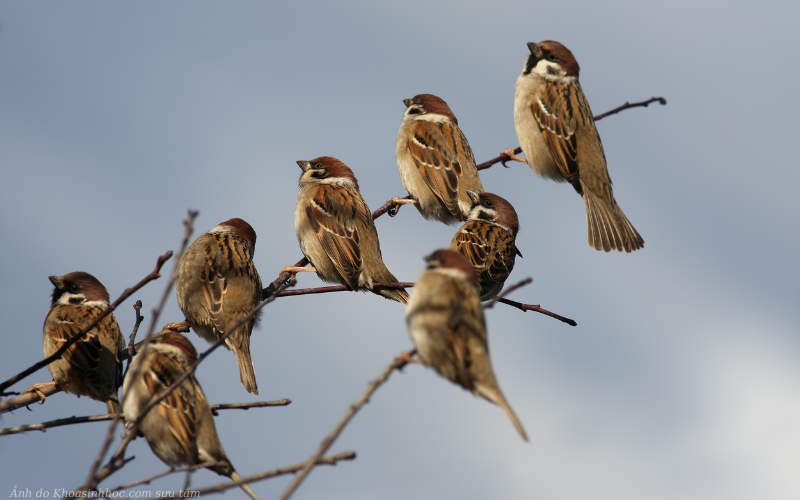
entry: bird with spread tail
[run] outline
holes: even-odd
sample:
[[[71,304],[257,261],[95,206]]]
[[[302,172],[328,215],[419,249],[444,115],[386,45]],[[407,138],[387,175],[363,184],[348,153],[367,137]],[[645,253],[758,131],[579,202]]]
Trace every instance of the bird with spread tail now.
[[[548,40],[537,43],[528,43],[529,54],[516,84],[514,111],[516,134],[526,159],[518,158],[511,149],[503,152],[511,159],[527,163],[539,175],[560,182],[569,182],[583,198],[587,215],[588,244],[598,250],[616,250],[630,252],[644,247],[644,241],[619,207],[614,197],[603,147],[587,100],[578,80],[580,68],[571,51],[558,42]]]

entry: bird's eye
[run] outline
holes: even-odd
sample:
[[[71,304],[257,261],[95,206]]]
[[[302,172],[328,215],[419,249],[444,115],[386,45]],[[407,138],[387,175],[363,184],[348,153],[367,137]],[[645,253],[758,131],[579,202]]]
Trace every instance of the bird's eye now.
[[[487,208],[491,208],[493,205],[493,204],[490,199],[489,201],[488,199],[484,201],[483,205]]]
[[[71,284],[69,287],[69,291],[72,293],[76,293],[80,290],[79,289],[78,285],[74,284]]]
[[[323,165],[320,163],[316,163],[314,166],[315,169],[323,169]]]
[[[558,59],[556,55],[552,53],[551,53],[547,55],[547,58],[549,61],[556,62]]]

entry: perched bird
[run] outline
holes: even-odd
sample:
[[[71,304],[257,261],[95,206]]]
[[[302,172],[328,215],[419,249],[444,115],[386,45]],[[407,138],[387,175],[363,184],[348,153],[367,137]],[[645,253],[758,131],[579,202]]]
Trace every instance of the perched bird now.
[[[224,222],[199,237],[191,244],[182,257],[175,286],[178,303],[188,322],[199,336],[209,342],[216,342],[232,327],[261,302],[261,281],[253,261],[257,233],[245,220],[235,218]],[[233,351],[238,361],[241,382],[248,392],[259,394],[250,351],[250,337],[260,318],[261,310],[256,315],[248,320],[226,339],[225,347]]]
[[[117,391],[122,382],[122,364],[119,353],[125,348],[125,340],[113,314],[108,314],[93,328],[67,350],[61,358],[49,363],[48,368],[55,381],[35,385],[25,391],[41,393],[41,387],[56,384],[67,393],[86,396],[106,403],[110,414],[121,413]],[[74,272],[61,276],[50,276],[49,279],[55,287],[52,294],[51,305],[44,323],[43,334],[44,357],[50,357],[69,339],[76,335],[109,307],[109,295],[105,287],[93,276],[84,272]]]
[[[480,284],[480,299],[486,301],[498,295],[514,266],[516,255],[522,256],[515,244],[515,239],[519,229],[519,222],[516,212],[511,204],[503,198],[495,194],[468,190],[467,193],[472,201],[472,206],[466,223],[460,228],[451,241],[449,249],[456,251],[463,255],[477,273]]]
[[[397,158],[400,175],[404,187],[415,201],[395,199],[396,203],[414,202],[424,218],[435,219],[448,224],[465,221],[471,205],[470,199],[465,192],[469,189],[482,193],[483,189],[476,167],[473,153],[466,138],[458,125],[457,119],[446,103],[439,97],[428,94],[421,94],[403,101],[407,108],[404,114],[397,140]]]
[[[330,157],[320,157],[310,161],[296,161],[303,171],[299,181],[299,191],[295,215],[295,226],[300,248],[314,268],[287,267],[281,272],[315,271],[323,281],[342,284],[353,290],[369,290],[406,305],[409,295],[402,289],[389,289],[373,290],[373,282],[386,283],[398,281],[383,264],[377,231],[369,209],[361,196],[357,181],[351,169],[340,160]]]
[[[561,182],[569,182],[584,199],[587,216],[589,245],[598,250],[634,251],[644,246],[644,240],[628,220],[614,199],[603,148],[589,105],[578,81],[579,66],[571,51],[558,42],[544,41],[540,43],[528,43],[530,54],[516,83],[514,111],[516,133],[526,159],[517,158],[510,149],[504,153],[512,159],[528,163],[537,174]]]
[[[154,454],[170,467],[210,463],[205,467],[235,481],[241,479],[227,457],[218,437],[210,407],[205,395],[195,376],[192,374],[147,413],[140,424],[139,431],[146,439]],[[196,350],[186,337],[173,331],[153,338],[133,360],[126,374],[123,387],[124,401],[124,415],[127,425],[133,425],[153,399],[159,396],[180,377],[186,373],[197,358]],[[248,484],[240,486],[252,499],[259,499]]]
[[[507,402],[496,380],[489,357],[485,320],[480,302],[477,276],[471,265],[458,253],[451,250],[438,250],[425,258],[428,265],[415,284],[407,307],[406,320],[410,336],[422,361],[447,379],[501,407],[523,439],[527,441],[527,436],[520,422]]]

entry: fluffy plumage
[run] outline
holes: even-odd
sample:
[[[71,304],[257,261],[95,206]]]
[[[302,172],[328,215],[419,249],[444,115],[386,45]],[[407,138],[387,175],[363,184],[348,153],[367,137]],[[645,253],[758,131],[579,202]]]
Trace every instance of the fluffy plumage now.
[[[447,379],[501,407],[523,439],[527,441],[527,436],[519,420],[507,402],[496,380],[489,356],[485,320],[480,302],[477,276],[471,265],[458,253],[451,250],[438,250],[426,258],[428,265],[415,284],[407,308],[406,319],[410,336],[423,362]]]

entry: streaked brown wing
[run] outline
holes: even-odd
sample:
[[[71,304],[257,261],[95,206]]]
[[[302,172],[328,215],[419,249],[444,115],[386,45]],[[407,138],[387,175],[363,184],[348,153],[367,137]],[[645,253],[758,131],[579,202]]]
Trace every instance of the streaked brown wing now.
[[[197,436],[197,417],[195,407],[196,392],[192,388],[198,385],[193,376],[189,378],[157,404],[151,411],[157,411],[167,426],[170,433],[181,445],[186,451],[186,455],[193,457],[197,460],[196,440]],[[160,355],[155,358],[150,372],[143,379],[149,393],[155,397],[163,393],[183,373],[174,366],[170,366],[173,362]]]
[[[578,158],[575,114],[579,111],[573,107],[575,101],[573,96],[574,88],[569,85],[547,85],[542,92],[536,94],[532,99],[531,110],[537,122],[552,156],[564,176],[569,182],[573,182],[578,173]]]
[[[420,120],[415,126],[413,135],[407,140],[408,149],[414,160],[419,172],[429,187],[442,201],[448,211],[462,221],[463,216],[458,206],[459,180],[464,169],[475,163],[474,157],[465,137],[458,126],[450,122],[433,122]]]
[[[362,257],[360,247],[360,237],[357,225],[358,209],[362,202],[359,197],[354,196],[345,188],[333,186],[325,186],[318,188],[312,201],[306,208],[306,215],[326,253],[348,286],[355,289],[358,285],[358,279],[362,269]]]
[[[97,335],[97,328],[103,327],[105,323],[101,322],[99,326],[84,335],[82,340],[77,342],[66,352],[64,357],[68,360],[71,366],[82,374],[95,386],[99,386],[101,382],[98,370],[101,354],[103,347]],[[101,313],[102,309],[96,307],[86,308],[75,308],[63,307],[59,312],[58,322],[51,332],[51,337],[60,346],[68,340],[79,333],[83,327],[93,321],[95,317]]]
[[[224,295],[227,289],[227,282],[223,275],[216,273],[210,262],[206,261],[202,271],[201,278],[203,292],[206,306],[217,331],[221,333],[227,333],[227,326],[223,311],[223,307]]]

